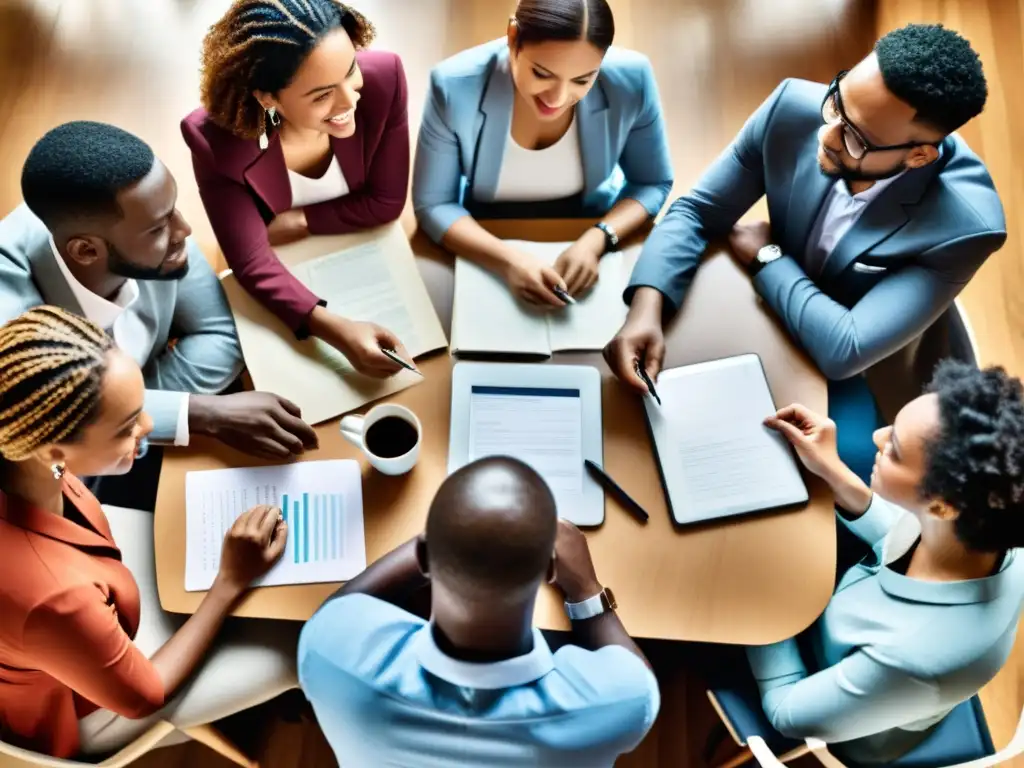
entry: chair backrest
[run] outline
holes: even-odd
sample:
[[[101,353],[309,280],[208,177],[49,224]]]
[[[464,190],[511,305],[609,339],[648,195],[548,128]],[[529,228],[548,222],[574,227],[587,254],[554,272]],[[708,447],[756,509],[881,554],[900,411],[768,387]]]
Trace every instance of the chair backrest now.
[[[155,748],[176,729],[170,722],[160,721],[131,743],[113,755],[97,763],[55,758],[0,742],[0,756],[10,757],[30,765],[45,766],[49,768],[71,768],[75,767],[96,768],[125,768]]]
[[[948,766],[936,766],[936,768],[989,768],[1007,763],[1024,752],[1024,709],[1022,709],[1016,730],[1010,741],[1005,747],[994,754],[983,758]],[[774,755],[761,737],[752,735],[747,741],[747,745],[762,768],[784,768],[784,764]],[[807,739],[806,742],[809,749],[825,768],[847,768],[840,760],[830,753],[825,743],[816,739]]]

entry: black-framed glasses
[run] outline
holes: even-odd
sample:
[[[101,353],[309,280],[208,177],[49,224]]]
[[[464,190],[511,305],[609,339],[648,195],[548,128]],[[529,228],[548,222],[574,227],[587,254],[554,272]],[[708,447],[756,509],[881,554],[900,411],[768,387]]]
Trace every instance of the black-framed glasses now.
[[[865,138],[862,132],[850,121],[845,112],[839,87],[842,78],[847,74],[849,70],[843,70],[838,73],[831,83],[822,104],[821,115],[825,123],[829,125],[843,124],[843,141],[847,152],[854,160],[860,160],[868,153],[873,152],[908,149],[920,146],[937,146],[936,142],[908,142],[899,144],[878,146],[874,144]]]

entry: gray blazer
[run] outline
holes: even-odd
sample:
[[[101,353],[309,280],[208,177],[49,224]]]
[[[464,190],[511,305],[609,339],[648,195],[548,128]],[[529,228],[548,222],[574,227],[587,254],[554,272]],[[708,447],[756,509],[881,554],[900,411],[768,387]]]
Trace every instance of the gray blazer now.
[[[998,573],[985,578],[955,582],[930,582],[913,579],[887,567],[905,554],[920,536],[920,525],[912,514],[876,495],[866,513],[855,521],[837,518],[874,550],[875,563],[861,562],[846,572],[824,613],[807,632],[816,669],[807,669],[795,640],[746,649],[767,716],[779,733],[796,738],[817,738],[829,743],[843,743],[836,751],[851,761],[885,764],[917,745],[956,705],[974,695],[997,674],[1013,648],[1024,591],[1024,560],[1016,550],[1009,550]]]
[[[139,297],[126,311],[136,314],[145,326],[152,329],[153,342],[143,359],[138,359],[147,387],[145,409],[153,419],[154,429],[150,439],[155,442],[173,442],[183,393],[214,394],[226,388],[242,371],[243,359],[232,315],[217,277],[196,245],[189,240],[189,272],[179,281],[138,281]],[[82,310],[56,262],[50,243],[50,233],[43,223],[23,204],[0,222],[0,322],[5,322],[40,304],[50,304],[80,314]],[[177,340],[173,348],[168,346],[170,338]]]
[[[672,311],[678,309],[709,240],[727,235],[734,224],[763,195],[767,196],[773,238],[786,255],[761,270],[753,280],[754,287],[829,379],[842,379],[858,374],[915,339],[939,317],[989,255],[1002,246],[1007,234],[1002,206],[985,166],[958,136],[952,134],[942,142],[940,159],[926,167],[906,172],[873,200],[853,227],[841,239],[825,263],[821,274],[811,279],[804,270],[807,242],[821,205],[834,180],[823,175],[817,163],[817,133],[822,124],[820,109],[827,87],[802,80],[785,80],[749,119],[733,142],[704,174],[690,193],[676,200],[647,241],[625,294],[628,302],[637,287],[652,286],[664,294]]]

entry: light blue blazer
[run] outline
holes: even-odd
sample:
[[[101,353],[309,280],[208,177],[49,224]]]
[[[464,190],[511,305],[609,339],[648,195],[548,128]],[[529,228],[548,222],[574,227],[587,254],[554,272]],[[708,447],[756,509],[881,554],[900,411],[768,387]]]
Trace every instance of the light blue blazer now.
[[[625,295],[628,302],[637,286],[651,286],[663,292],[671,309],[678,309],[709,240],[725,236],[754,203],[766,195],[773,238],[786,255],[762,269],[753,280],[754,287],[829,379],[844,379],[857,374],[905,346],[938,319],[989,255],[1000,248],[1006,237],[1006,224],[1000,200],[984,164],[955,133],[942,141],[940,158],[930,165],[904,173],[878,194],[836,245],[820,272],[808,266],[808,241],[821,206],[835,181],[822,174],[817,161],[817,133],[822,125],[821,108],[826,86],[802,80],[785,80],[750,118],[735,139],[705,172],[692,191],[674,201],[645,244]]]
[[[243,369],[243,359],[232,314],[220,283],[200,250],[190,238],[187,242],[189,265],[187,276],[179,280],[138,280],[139,297],[124,312],[136,314],[140,324],[151,330],[152,344],[137,361],[142,369],[146,385],[145,408],[155,425],[149,439],[155,443],[172,443],[175,437],[182,398],[190,394],[217,394],[230,385]],[[23,203],[0,222],[0,324],[5,322],[40,304],[50,304],[82,316],[82,309],[58,265],[50,243],[50,231]],[[171,338],[177,339],[173,349],[167,345]]]
[[[413,203],[419,223],[433,241],[439,241],[457,219],[471,214],[464,204],[468,200],[493,203],[511,122],[514,92],[505,37],[462,52],[440,63],[431,72],[430,85],[418,138],[413,177]],[[619,199],[632,198],[640,202],[651,216],[658,214],[673,184],[673,171],[658,91],[649,59],[639,53],[613,47],[608,50],[594,85],[577,107],[577,120],[584,171],[583,209],[606,213]]]
[[[817,669],[806,668],[795,639],[746,650],[759,686],[766,715],[780,733],[795,738],[816,738],[841,745],[835,751],[852,762],[886,764],[916,746],[957,704],[970,698],[997,674],[1013,648],[1024,592],[1024,560],[1016,549],[1008,551],[998,572],[986,578],[954,582],[930,582],[909,578],[888,566],[905,555],[920,536],[920,526],[914,515],[875,495],[866,513],[856,520],[836,517],[874,550],[874,563],[864,561],[846,571],[822,617],[807,631]]]

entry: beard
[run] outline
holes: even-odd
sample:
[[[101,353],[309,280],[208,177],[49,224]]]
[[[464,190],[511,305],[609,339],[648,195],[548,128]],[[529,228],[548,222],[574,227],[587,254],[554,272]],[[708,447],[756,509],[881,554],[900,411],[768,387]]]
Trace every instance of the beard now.
[[[879,181],[888,179],[898,175],[906,170],[905,163],[901,162],[892,168],[884,171],[866,172],[859,169],[853,169],[846,166],[833,155],[827,155],[836,168],[828,169],[819,162],[819,170],[826,176],[833,179],[840,179],[847,182],[868,181]]]
[[[186,260],[181,267],[166,273],[161,266],[153,267],[141,267],[129,261],[111,243],[107,242],[108,256],[108,268],[113,274],[130,279],[147,280],[173,281],[182,279],[187,273],[189,269],[189,262]]]

